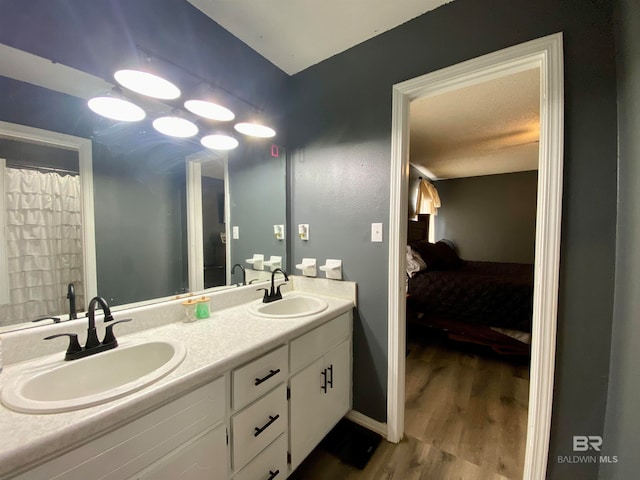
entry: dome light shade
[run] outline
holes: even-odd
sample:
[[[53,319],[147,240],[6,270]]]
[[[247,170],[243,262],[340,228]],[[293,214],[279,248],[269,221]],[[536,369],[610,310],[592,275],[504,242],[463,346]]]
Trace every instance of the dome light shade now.
[[[262,125],[254,123],[237,123],[234,127],[237,131],[245,135],[262,138],[270,138],[275,136],[276,132],[272,128]]]
[[[130,90],[140,94],[159,99],[166,100],[174,99],[179,97],[181,93],[179,88],[169,81],[150,73],[136,70],[128,70],[126,69],[115,72],[114,77],[118,83]]]
[[[172,137],[185,138],[192,137],[198,133],[198,127],[192,122],[183,118],[174,116],[167,116],[158,118],[153,121],[153,127],[159,132]]]
[[[187,100],[184,104],[185,108],[191,112],[204,118],[220,121],[229,121],[235,119],[235,114],[230,110],[212,102],[201,100]]]
[[[212,135],[207,135],[201,139],[201,144],[206,147],[215,150],[229,150],[233,149],[237,147],[239,143],[236,139],[232,137],[227,135],[214,134]]]
[[[146,115],[143,109],[128,100],[112,96],[101,96],[92,98],[88,102],[88,106],[93,112],[110,119],[120,121],[139,121],[145,118]]]

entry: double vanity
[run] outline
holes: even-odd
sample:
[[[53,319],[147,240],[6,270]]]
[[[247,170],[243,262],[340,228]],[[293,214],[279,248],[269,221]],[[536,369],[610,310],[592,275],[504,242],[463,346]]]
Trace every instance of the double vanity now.
[[[118,326],[118,348],[77,360],[63,361],[66,341],[60,338],[56,353],[38,357],[26,346],[38,341],[52,347],[41,339],[48,334],[66,333],[72,325],[80,331],[87,325],[80,320],[54,325],[45,330],[17,332],[3,335],[6,358],[11,362],[0,375],[3,405],[0,411],[0,479],[40,480],[88,478],[97,479],[279,479],[287,477],[351,407],[352,313],[356,301],[355,283],[294,277],[283,288],[283,299],[263,304],[254,285],[213,293],[211,318],[184,324],[181,299],[115,313],[116,320],[130,317],[134,321]]]

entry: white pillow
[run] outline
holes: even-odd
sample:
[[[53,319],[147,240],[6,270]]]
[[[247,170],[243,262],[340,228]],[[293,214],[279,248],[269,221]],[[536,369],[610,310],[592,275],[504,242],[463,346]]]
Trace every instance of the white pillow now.
[[[407,275],[411,278],[418,272],[427,268],[426,264],[421,257],[417,252],[413,251],[411,247],[407,245],[406,262],[406,269]]]

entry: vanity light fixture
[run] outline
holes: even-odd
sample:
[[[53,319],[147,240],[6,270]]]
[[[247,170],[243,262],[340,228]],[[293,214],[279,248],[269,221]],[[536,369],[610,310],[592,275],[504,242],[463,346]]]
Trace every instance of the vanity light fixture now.
[[[123,69],[115,72],[114,77],[119,84],[134,92],[154,98],[164,100],[170,100],[178,98],[181,94],[180,89],[175,85],[166,79],[150,73],[138,70]]]
[[[217,150],[230,150],[234,149],[238,146],[239,142],[234,138],[230,136],[226,135],[218,134],[214,134],[205,136],[201,140],[201,144],[206,147],[210,149]]]
[[[262,138],[270,138],[275,136],[276,132],[271,128],[257,123],[241,122],[234,125],[235,130],[245,135],[250,136]]]
[[[113,120],[130,122],[139,121],[145,118],[146,114],[144,110],[135,104],[123,97],[116,87],[110,94],[91,98],[87,103],[89,108],[94,112],[100,115]]]
[[[193,122],[178,116],[165,116],[157,118],[153,122],[153,127],[159,132],[172,137],[185,138],[192,137],[198,133],[198,127]]]
[[[212,102],[203,100],[187,100],[184,104],[185,108],[191,112],[204,118],[219,121],[230,121],[235,118],[235,114],[230,110],[222,106]]]

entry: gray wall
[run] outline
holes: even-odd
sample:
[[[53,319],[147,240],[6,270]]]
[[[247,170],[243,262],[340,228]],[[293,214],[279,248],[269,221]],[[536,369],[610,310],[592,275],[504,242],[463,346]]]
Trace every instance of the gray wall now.
[[[456,243],[460,257],[469,260],[520,263],[534,263],[536,206],[537,171],[506,174],[454,179],[435,182],[442,204],[435,219],[435,241],[446,238]]]
[[[120,305],[153,298],[159,298],[184,292],[188,286],[187,271],[186,209],[184,157],[180,155],[175,159],[168,154],[171,150],[170,146],[138,155],[132,152],[118,153],[97,142],[93,142],[94,199],[97,279],[98,291],[111,305]]]
[[[290,136],[293,151],[291,212],[293,224],[310,223],[312,240],[304,244],[294,238],[292,248],[294,263],[303,256],[343,258],[346,279],[357,281],[359,306],[354,328],[354,408],[380,421],[386,420],[388,243],[370,243],[370,222],[381,221],[388,227],[389,209],[389,180],[392,84],[481,55],[551,33],[564,32],[565,78],[565,167],[556,370],[548,479],[597,478],[598,465],[557,463],[557,455],[571,455],[573,434],[602,434],[606,399],[612,315],[616,202],[616,95],[614,49],[610,2],[576,0],[496,0],[489,2],[457,0],[294,75],[292,82]]]
[[[255,143],[243,146],[230,153],[228,163],[231,226],[239,226],[239,239],[231,239],[231,265],[238,263],[248,268],[245,259],[252,258],[254,254],[263,254],[267,261],[271,255],[282,256],[283,269],[288,268],[286,254],[286,240],[275,239],[273,225],[286,224],[286,182],[286,149],[280,148],[278,157],[271,156],[271,142],[262,140]],[[239,274],[231,280],[235,282],[240,281]]]
[[[618,238],[616,257],[616,283],[611,351],[611,367],[604,439],[604,455],[618,455],[619,464],[601,465],[600,478],[622,480],[637,478],[640,471],[640,458],[637,445],[640,434],[640,380],[638,374],[640,359],[638,348],[640,344],[640,298],[637,293],[640,282],[640,148],[638,133],[640,129],[640,4],[635,0],[620,0],[617,14],[618,68],[619,174]]]

